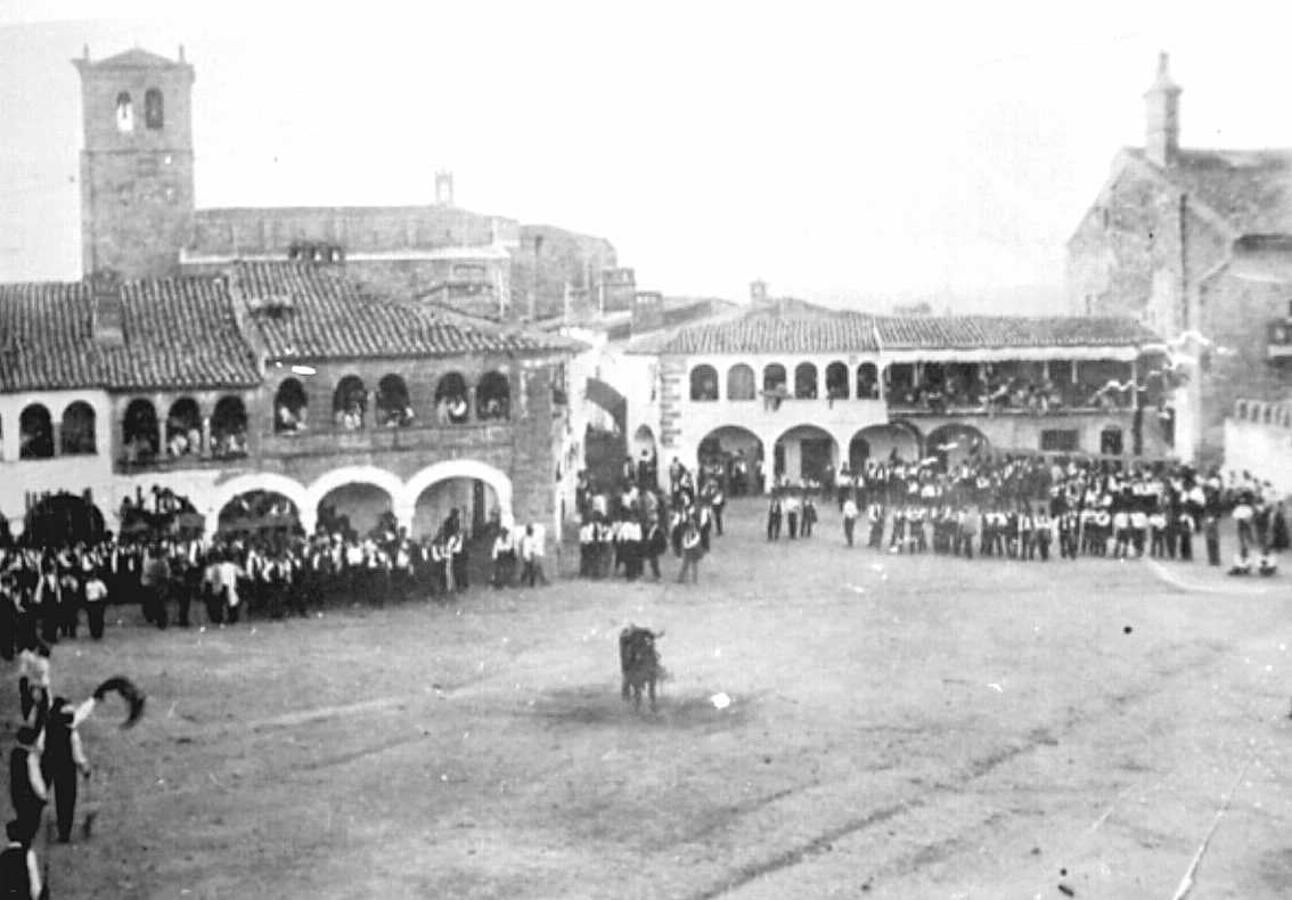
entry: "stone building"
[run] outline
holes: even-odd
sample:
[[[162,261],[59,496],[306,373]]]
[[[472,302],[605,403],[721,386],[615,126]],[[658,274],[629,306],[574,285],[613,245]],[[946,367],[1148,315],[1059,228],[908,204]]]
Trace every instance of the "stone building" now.
[[[1292,320],[1292,150],[1188,149],[1180,145],[1180,88],[1171,79],[1163,53],[1156,78],[1146,94],[1145,146],[1124,148],[1115,155],[1109,175],[1067,245],[1067,286],[1073,313],[1134,316],[1168,340],[1178,350],[1182,382],[1166,401],[1166,412],[1176,419],[1176,452],[1180,457],[1207,464],[1218,462],[1224,445],[1224,420],[1238,398],[1281,400],[1292,382],[1290,324]]]
[[[756,288],[753,304],[706,321],[631,339],[615,372],[629,398],[627,427],[637,451],[657,451],[662,468],[675,457],[687,465],[739,453],[751,464],[758,459],[766,482],[779,473],[795,481],[894,454],[908,461],[940,455],[951,461],[989,450],[1064,455],[1161,458],[1170,439],[1169,425],[1156,415],[1153,402],[1162,356],[1159,338],[1130,318],[894,317],[828,309],[800,301],[770,300]]]
[[[537,319],[561,314],[570,296],[591,305],[604,293],[604,274],[617,271],[616,253],[608,241],[549,226],[526,226],[506,217],[471,212],[455,205],[452,173],[435,173],[433,204],[387,207],[195,208],[192,115],[193,68],[181,52],[175,61],[138,48],[95,62],[87,50],[75,64],[81,76],[83,105],[82,199],[83,269],[86,274],[108,269],[127,279],[210,273],[237,261],[315,260],[343,264],[351,278],[379,294],[409,296],[496,319]]]
[[[104,275],[76,283],[0,284],[0,509],[17,531],[45,492],[66,491],[85,496],[113,529],[123,500],[164,487],[189,499],[212,533],[237,499],[261,491],[284,499],[307,532],[325,515],[344,515],[361,534],[388,512],[415,536],[433,532],[452,507],[460,510],[468,527],[517,520],[558,526],[554,475],[566,408],[554,382],[576,346],[566,339],[441,313],[360,290],[338,266],[317,262],[241,262],[218,274],[118,281]]]

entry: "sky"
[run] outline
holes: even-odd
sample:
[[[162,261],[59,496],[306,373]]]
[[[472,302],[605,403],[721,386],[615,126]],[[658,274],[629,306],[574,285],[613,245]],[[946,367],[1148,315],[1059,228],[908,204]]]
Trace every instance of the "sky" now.
[[[1143,94],[1153,79],[1159,51],[1168,50],[1181,97],[1182,143],[1187,146],[1292,147],[1292,114],[1286,104],[1288,3],[1203,5],[1196,14],[1179,3],[923,3],[919,4],[703,2],[470,2],[287,4],[4,0],[0,5],[0,281],[79,278],[80,87],[71,61],[86,46],[100,59],[137,45],[173,58],[182,43],[193,66],[197,206],[421,204],[432,201],[436,170],[454,171],[456,202],[465,208],[607,237],[645,290],[744,299],[751,279],[767,280],[774,294],[875,309],[919,298],[961,312],[1037,312],[1061,302],[1065,242],[1102,185],[1118,147],[1143,144]]]

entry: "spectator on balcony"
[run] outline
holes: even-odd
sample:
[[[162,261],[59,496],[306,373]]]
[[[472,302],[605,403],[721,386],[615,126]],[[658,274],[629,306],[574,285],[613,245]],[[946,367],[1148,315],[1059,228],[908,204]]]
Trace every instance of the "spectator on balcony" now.
[[[306,425],[305,414],[307,408],[303,406],[295,412],[285,402],[277,405],[276,414],[277,430],[281,432],[297,432],[305,429]]]
[[[469,406],[466,396],[459,394],[442,396],[437,404],[437,419],[440,425],[465,423],[468,418]]]
[[[775,411],[779,409],[783,401],[788,398],[789,394],[786,384],[782,383],[778,383],[763,391],[764,403],[765,410]]]
[[[488,420],[507,419],[508,415],[507,398],[503,397],[489,397],[484,402],[481,412],[481,418]]]
[[[363,407],[357,402],[352,401],[337,411],[336,416],[336,425],[344,431],[353,431],[361,429],[363,425]]]
[[[414,411],[408,404],[401,407],[380,407],[381,425],[389,428],[410,426],[414,419]]]

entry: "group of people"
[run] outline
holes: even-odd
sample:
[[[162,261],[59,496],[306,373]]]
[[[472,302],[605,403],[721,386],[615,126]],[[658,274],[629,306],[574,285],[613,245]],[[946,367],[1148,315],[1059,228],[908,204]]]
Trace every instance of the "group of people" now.
[[[1195,541],[1203,543],[1209,565],[1220,566],[1220,522],[1231,514],[1236,525],[1238,549],[1232,574],[1274,574],[1278,552],[1289,548],[1289,530],[1282,503],[1273,499],[1269,484],[1232,473],[1226,481],[1217,470],[1205,474],[1179,464],[1143,464],[1127,468],[1099,460],[1055,462],[1031,456],[973,457],[951,466],[936,458],[910,463],[895,459],[868,462],[855,473],[844,467],[832,480],[847,544],[853,545],[859,527],[864,527],[866,545],[895,552],[924,552],[1030,560],[1087,556],[1119,559],[1149,557],[1192,561]],[[790,538],[810,536],[816,516],[813,494],[829,491],[823,484],[807,483],[775,488],[768,506],[767,540],[777,540],[786,521]]]
[[[103,638],[107,603],[140,603],[145,621],[164,630],[175,619],[180,627],[192,625],[194,606],[204,609],[206,622],[217,625],[234,624],[245,616],[307,616],[334,601],[348,603],[361,598],[380,606],[388,601],[426,597],[443,600],[468,589],[472,580],[469,553],[472,542],[455,508],[432,537],[416,541],[388,518],[366,536],[322,529],[312,537],[289,533],[224,535],[210,540],[201,537],[77,542],[61,546],[0,548],[0,657],[10,660],[28,633],[51,645],[78,637],[83,620],[94,640]],[[508,528],[495,521],[488,526],[489,582],[495,587],[545,583],[543,528],[533,524]]]
[[[579,577],[596,579],[613,578],[622,573],[629,582],[645,576],[648,566],[653,580],[661,580],[660,558],[671,551],[683,561],[676,581],[697,583],[700,560],[710,551],[713,535],[722,536],[726,496],[718,479],[701,477],[701,486],[697,491],[695,475],[675,459],[669,469],[669,489],[666,494],[647,477],[654,469],[638,470],[630,458],[625,463],[623,476],[613,491],[598,489],[588,481],[585,471],[580,473],[577,501],[581,524],[579,535],[580,556]]]
[[[35,854],[36,839],[45,823],[46,810],[52,798],[55,816],[49,826],[56,831],[58,843],[70,843],[73,834],[80,779],[89,779],[92,772],[77,729],[95,707],[95,698],[78,704],[53,693],[51,682],[51,648],[29,631],[24,634],[20,654],[18,693],[22,719],[9,754],[9,794],[14,816],[6,825],[6,844],[0,852],[0,886],[5,897],[20,897],[26,900],[48,897],[48,869],[42,870]]]

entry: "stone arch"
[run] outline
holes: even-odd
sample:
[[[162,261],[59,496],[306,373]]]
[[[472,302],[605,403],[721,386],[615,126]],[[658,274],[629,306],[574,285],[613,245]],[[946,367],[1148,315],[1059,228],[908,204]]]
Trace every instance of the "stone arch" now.
[[[350,486],[372,486],[386,494],[389,499],[390,510],[401,525],[407,521],[401,506],[405,486],[398,476],[384,469],[369,464],[343,467],[326,472],[311,483],[307,492],[307,508],[317,520],[321,504],[333,491]]]
[[[626,432],[627,400],[620,392],[607,382],[594,378],[589,378],[586,383],[585,396],[586,400],[605,410],[611,417],[615,423],[619,432]]]
[[[922,439],[917,428],[903,421],[870,425],[855,432],[850,443],[850,455],[854,446],[860,447],[859,442],[864,442],[867,458],[886,461],[892,457],[894,452],[905,462],[913,462],[922,456]]]
[[[937,456],[946,466],[954,466],[981,453],[989,453],[991,449],[990,441],[981,430],[972,425],[959,422],[951,422],[942,425],[931,431],[925,440],[926,452],[931,456]]]
[[[69,542],[96,543],[104,538],[106,530],[106,523],[103,514],[90,499],[89,493],[79,496],[66,491],[60,491],[42,497],[28,509],[24,520],[23,539],[30,544],[39,547],[51,546],[56,547]]]
[[[837,468],[839,447],[834,435],[820,425],[805,422],[783,430],[773,442],[773,472],[788,477],[793,484],[802,479],[822,480],[826,467]]]
[[[472,459],[454,459],[437,462],[419,471],[411,477],[396,496],[396,514],[401,524],[411,522],[418,500],[427,489],[438,482],[462,478],[482,481],[494,490],[500,510],[502,526],[510,528],[515,522],[513,503],[513,486],[509,475],[489,464]]]
[[[765,465],[766,444],[763,437],[744,425],[730,424],[711,429],[699,443],[696,449],[697,470],[703,470],[710,475],[726,476],[725,489],[730,496],[739,496],[760,491],[764,488],[758,473],[763,472]]]
[[[217,528],[220,513],[228,504],[241,495],[259,491],[280,494],[290,500],[296,505],[301,524],[307,534],[313,533],[316,520],[316,504],[311,505],[309,492],[301,483],[287,476],[275,473],[257,472],[237,476],[214,487],[205,506],[205,514],[209,529]]]

